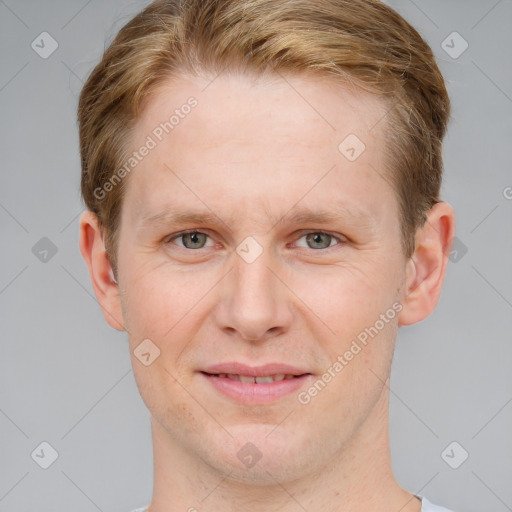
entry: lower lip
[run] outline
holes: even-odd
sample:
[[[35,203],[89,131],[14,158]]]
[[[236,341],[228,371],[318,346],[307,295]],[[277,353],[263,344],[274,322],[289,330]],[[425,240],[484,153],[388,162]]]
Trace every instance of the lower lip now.
[[[225,377],[218,377],[202,373],[201,374],[216,390],[242,404],[253,405],[265,404],[273,402],[300,389],[313,375],[307,374],[289,379],[267,383],[248,383],[235,380]]]

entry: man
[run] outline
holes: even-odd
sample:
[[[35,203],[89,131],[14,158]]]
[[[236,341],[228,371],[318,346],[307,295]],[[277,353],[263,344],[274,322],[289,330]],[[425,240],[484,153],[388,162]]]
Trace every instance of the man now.
[[[377,0],[258,0],[242,1],[162,0],[152,3],[121,30],[86,83],[80,97],[79,114],[83,196],[88,209],[81,218],[80,244],[98,301],[110,326],[128,333],[134,376],[151,415],[154,452],[154,489],[149,511],[337,511],[430,512],[443,509],[399,487],[391,468],[388,432],[388,381],[397,328],[423,320],[433,311],[441,291],[454,230],[454,210],[439,198],[442,167],[441,144],[449,115],[449,98],[431,51],[415,30],[395,12]]]

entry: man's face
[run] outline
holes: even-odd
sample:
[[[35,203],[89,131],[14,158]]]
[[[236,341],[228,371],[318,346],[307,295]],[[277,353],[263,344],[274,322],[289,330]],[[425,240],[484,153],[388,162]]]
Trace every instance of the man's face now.
[[[135,128],[131,149],[136,150],[151,136],[157,143],[129,175],[123,204],[118,251],[119,279],[124,321],[128,330],[134,373],[143,399],[168,441],[180,446],[194,457],[235,478],[266,482],[313,473],[357,439],[357,433],[378,423],[384,428],[385,391],[398,323],[395,313],[402,296],[406,262],[401,250],[398,201],[384,174],[385,107],[378,99],[323,80],[294,76],[265,83],[246,77],[220,76],[215,81],[184,79],[159,90],[152,96]],[[156,130],[193,95],[198,104],[167,133]],[[133,353],[147,338],[160,350],[160,355],[147,367]],[[288,373],[294,377],[275,382],[244,382],[252,379],[223,376],[228,372],[249,376]],[[331,374],[315,390],[310,389],[327,372]]]

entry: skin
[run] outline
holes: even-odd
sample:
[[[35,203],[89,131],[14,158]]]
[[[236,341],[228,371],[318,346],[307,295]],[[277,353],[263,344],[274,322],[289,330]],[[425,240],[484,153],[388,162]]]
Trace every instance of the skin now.
[[[376,97],[323,79],[298,75],[263,80],[245,75],[221,75],[212,82],[210,78],[184,78],[165,84],[153,93],[134,129],[131,145],[137,149],[155,127],[193,95],[199,103],[129,174],[122,210],[118,254],[118,284],[113,281],[100,227],[91,211],[81,215],[80,248],[89,270],[96,295],[109,324],[128,333],[134,374],[142,397],[151,413],[154,451],[154,489],[150,512],[197,509],[206,512],[250,510],[255,511],[420,511],[420,501],[400,487],[392,474],[388,433],[388,403],[390,366],[398,327],[421,321],[433,311],[441,291],[454,231],[454,212],[446,202],[431,208],[426,225],[416,233],[416,251],[407,259],[401,250],[397,196],[384,177],[385,105]],[[364,330],[374,324],[395,302],[402,310],[306,405],[299,403],[295,392],[268,405],[242,405],[218,393],[198,372],[214,362],[239,361],[253,366],[270,362],[282,362],[305,368],[318,379]],[[213,213],[209,222],[151,222],[146,219],[165,210]],[[352,163],[337,148],[351,132],[364,142],[366,150]],[[325,223],[291,220],[294,213],[304,209],[340,213],[339,218]],[[136,358],[133,351],[147,337],[160,349],[160,356],[147,367]],[[248,235],[256,239],[264,252],[249,264],[235,250]],[[249,441],[263,454],[257,464],[247,469],[236,454]],[[191,238],[170,237],[189,229],[204,233],[205,248],[190,248]],[[328,232],[333,238],[319,236],[321,248],[312,248],[307,233]]]

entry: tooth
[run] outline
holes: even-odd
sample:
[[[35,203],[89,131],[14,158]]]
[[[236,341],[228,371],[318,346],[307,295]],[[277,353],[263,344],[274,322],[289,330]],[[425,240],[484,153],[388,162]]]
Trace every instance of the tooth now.
[[[255,378],[251,376],[249,376],[239,375],[239,379],[241,382],[248,383],[255,383]]]
[[[228,375],[224,373],[222,374],[218,374],[217,377],[224,378],[228,377],[226,376]]]
[[[240,381],[240,376],[236,374],[227,374],[227,377],[230,379]]]
[[[266,376],[264,377],[256,377],[256,383],[272,383],[273,381],[273,377],[271,376]]]
[[[295,376],[293,375],[286,375],[285,379],[287,379],[287,380],[295,378]]]
[[[274,375],[273,378],[274,381],[280,381],[285,379],[285,374],[277,374],[279,375]]]

